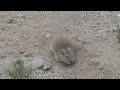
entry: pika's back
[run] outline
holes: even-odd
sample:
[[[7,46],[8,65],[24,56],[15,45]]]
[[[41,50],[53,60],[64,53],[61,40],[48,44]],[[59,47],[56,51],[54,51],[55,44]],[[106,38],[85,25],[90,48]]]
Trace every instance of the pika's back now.
[[[72,48],[73,48],[73,45],[71,41],[70,42],[70,38],[69,40],[66,36],[57,35],[53,37],[52,41],[50,46],[52,50],[59,51],[60,49],[69,48],[67,47]]]
[[[55,36],[52,40],[50,47],[51,47],[51,50],[54,55],[55,60],[59,62],[61,62],[65,64],[71,64],[75,62],[75,51],[73,45],[73,43],[69,40],[71,39],[69,39],[65,36]]]

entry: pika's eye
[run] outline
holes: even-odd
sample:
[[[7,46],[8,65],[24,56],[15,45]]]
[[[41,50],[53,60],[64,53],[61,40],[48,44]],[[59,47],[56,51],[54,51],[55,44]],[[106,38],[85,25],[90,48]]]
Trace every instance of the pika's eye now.
[[[65,57],[68,59],[68,56]]]
[[[61,51],[61,55],[62,53],[64,55],[63,51]]]

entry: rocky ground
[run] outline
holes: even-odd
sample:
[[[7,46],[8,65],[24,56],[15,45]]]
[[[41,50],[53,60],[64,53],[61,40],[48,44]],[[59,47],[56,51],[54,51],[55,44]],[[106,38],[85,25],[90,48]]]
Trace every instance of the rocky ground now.
[[[6,75],[4,68],[9,66],[11,62],[16,61],[14,60],[20,59],[24,60],[26,64],[42,57],[44,61],[50,64],[50,66],[47,66],[43,68],[48,68],[48,70],[38,69],[33,70],[32,77],[34,79],[106,79],[110,78],[111,79],[120,78],[119,74],[120,68],[119,66],[120,62],[120,44],[118,44],[118,41],[116,35],[113,31],[117,29],[116,24],[120,22],[120,12],[110,11],[0,11],[0,78],[2,79],[6,79],[10,78]],[[81,48],[77,53],[77,61],[74,65],[70,66],[66,66],[62,64],[58,63],[53,59],[51,58],[51,54],[49,44],[50,46],[51,38],[55,35],[66,35],[72,39],[72,40],[76,41]],[[83,43],[82,47],[81,43]]]

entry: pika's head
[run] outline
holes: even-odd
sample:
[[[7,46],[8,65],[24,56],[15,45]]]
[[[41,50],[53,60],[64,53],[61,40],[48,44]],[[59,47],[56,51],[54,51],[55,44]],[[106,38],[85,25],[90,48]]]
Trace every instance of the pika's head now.
[[[68,65],[75,63],[75,58],[74,51],[70,48],[64,48],[66,49],[61,49],[59,53],[59,57],[60,61],[61,62],[65,64],[69,64]]]

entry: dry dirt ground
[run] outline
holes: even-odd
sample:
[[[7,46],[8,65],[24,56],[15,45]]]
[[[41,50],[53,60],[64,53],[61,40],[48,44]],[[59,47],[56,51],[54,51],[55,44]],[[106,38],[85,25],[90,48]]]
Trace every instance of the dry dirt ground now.
[[[109,79],[120,78],[119,74],[120,68],[119,66],[120,62],[120,44],[118,44],[118,41],[114,32],[113,34],[113,30],[116,29],[116,22],[119,23],[120,19],[120,12],[110,11],[0,11],[0,78],[2,79],[6,79],[10,78],[6,75],[4,68],[8,66],[13,61],[18,60],[16,59],[21,59],[25,61],[25,63],[30,62],[34,60],[34,58],[40,57],[42,56],[47,62],[51,63],[51,69],[47,71],[44,71],[39,69],[33,70],[32,77],[34,79]],[[55,35],[66,35],[78,43],[81,47],[79,50],[77,53],[77,60],[75,64],[71,66],[66,66],[62,64],[58,63],[53,59],[51,57],[50,53],[50,48],[49,46],[51,42],[51,38]],[[81,46],[81,42],[83,45]]]

